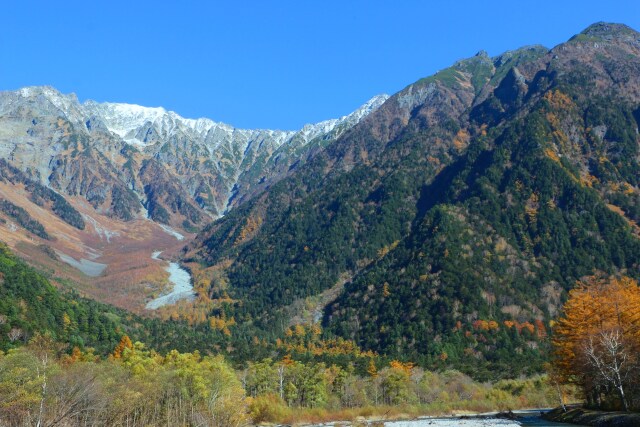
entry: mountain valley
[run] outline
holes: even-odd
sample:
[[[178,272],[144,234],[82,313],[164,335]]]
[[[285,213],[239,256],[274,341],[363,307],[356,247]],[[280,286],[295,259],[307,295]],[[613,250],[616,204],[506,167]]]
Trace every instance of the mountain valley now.
[[[372,355],[413,361],[425,367],[454,367],[483,380],[494,376],[515,377],[541,371],[551,326],[575,281],[591,275],[620,274],[640,278],[640,177],[638,170],[640,155],[640,34],[625,25],[597,23],[553,49],[532,45],[491,58],[484,51],[412,84],[390,97],[377,95],[352,114],[292,131],[242,130],[206,119],[188,120],[164,109],[78,100],[48,87],[33,87],[0,94],[0,239],[60,286],[137,313],[151,314],[144,305],[169,290],[166,262],[151,257],[160,250],[162,259],[178,261],[191,272],[196,297],[153,312],[162,318],[210,329],[215,338],[200,345],[247,359],[252,351],[289,353],[308,358],[326,354],[318,348],[353,344],[361,365]]]
[[[163,251],[163,258],[171,259],[199,228],[296,169],[314,152],[338,137],[381,104],[388,97],[376,96],[349,116],[308,125],[299,131],[243,130],[206,119],[190,120],[160,108],[150,108],[133,105],[87,102],[81,104],[74,95],[64,95],[49,87],[32,87],[0,94],[0,197],[6,202],[1,214],[0,238],[32,263],[49,272],[52,278],[69,279],[88,296],[136,311],[142,310],[147,300],[165,291],[167,279],[162,260],[150,261],[153,251]]]

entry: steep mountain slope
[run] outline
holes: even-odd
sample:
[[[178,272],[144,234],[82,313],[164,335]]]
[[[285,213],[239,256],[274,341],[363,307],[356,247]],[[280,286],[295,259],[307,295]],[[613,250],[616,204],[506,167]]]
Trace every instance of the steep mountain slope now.
[[[28,176],[65,194],[83,196],[97,209],[121,220],[130,220],[139,214],[144,205],[152,219],[179,227],[186,221],[186,227],[202,224],[223,214],[232,195],[244,196],[257,183],[246,177],[238,188],[236,184],[245,174],[266,183],[275,181],[289,172],[279,164],[291,165],[309,149],[323,141],[334,139],[380,105],[387,96],[377,96],[349,116],[305,126],[301,131],[243,130],[206,119],[185,119],[161,108],[150,108],[127,104],[97,103],[90,100],[81,105],[73,95],[63,95],[49,87],[32,87],[13,92],[0,92],[0,154]]]
[[[165,273],[156,262],[149,262],[152,252],[163,251],[166,259],[196,230],[251,197],[257,191],[285,177],[312,154],[343,133],[380,105],[388,97],[379,95],[350,115],[307,126],[298,131],[244,130],[206,119],[190,120],[160,108],[150,108],[124,104],[79,103],[75,95],[64,95],[49,87],[31,87],[12,92],[0,92],[0,238],[26,258],[75,282],[92,297],[131,309],[143,308],[146,299],[162,291],[167,284]],[[76,270],[68,270],[66,263],[71,264]]]
[[[225,306],[225,313],[266,331],[283,330],[300,309],[328,303],[322,320],[329,333],[352,338],[366,348],[397,356],[476,369],[485,361],[494,368],[521,369],[512,363],[521,354],[523,364],[536,358],[550,318],[555,314],[564,294],[580,276],[600,271],[640,276],[640,242],[637,235],[639,181],[640,34],[622,25],[599,23],[552,50],[532,46],[489,59],[484,52],[405,88],[312,159],[303,168],[205,229],[186,252],[186,257],[211,273],[210,298],[230,297],[240,303]]]

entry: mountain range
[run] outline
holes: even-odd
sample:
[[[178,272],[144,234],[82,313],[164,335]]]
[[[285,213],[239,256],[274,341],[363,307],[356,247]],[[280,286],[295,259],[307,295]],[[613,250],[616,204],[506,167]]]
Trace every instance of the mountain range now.
[[[305,126],[297,131],[239,129],[207,119],[185,119],[171,111],[126,104],[79,102],[75,95],[64,95],[50,87],[28,87],[16,91],[0,92],[0,174],[2,181],[0,196],[4,201],[0,237],[24,256],[63,276],[85,283],[90,295],[128,308],[144,306],[143,298],[167,285],[162,269],[148,265],[152,252],[163,251],[170,258],[170,247],[183,244],[182,239],[303,165],[307,158],[338,137],[385,101],[386,95],[376,96],[348,116]],[[61,272],[58,258],[84,268]],[[135,295],[143,287],[150,287],[141,295]]]
[[[376,96],[350,115],[305,126],[300,131],[252,130],[239,129],[207,119],[186,119],[170,111],[127,104],[85,102],[81,104],[75,95],[64,95],[49,87],[28,87],[17,91],[0,93],[0,113],[2,117],[1,155],[33,179],[64,194],[82,196],[96,209],[112,217],[128,221],[145,209],[151,219],[180,227],[183,220],[199,225],[223,215],[229,205],[287,174],[305,157],[304,153],[338,137],[385,101],[387,96]],[[73,159],[82,160],[82,165]]]
[[[45,86],[0,93],[1,199],[0,236],[24,257],[46,269],[80,283],[76,286],[94,298],[137,310],[167,281],[160,268],[147,266],[152,251],[162,250],[190,269],[198,296],[194,302],[181,304],[177,315],[219,321],[228,333],[220,337],[231,353],[241,342],[287,336],[296,324],[321,324],[326,338],[352,340],[365,350],[430,365],[449,364],[479,374],[484,369],[518,372],[539,369],[550,324],[576,280],[595,273],[640,276],[640,136],[640,34],[622,24],[596,23],[557,47],[529,46],[494,57],[483,52],[411,84],[391,97],[377,96],[350,115],[293,131],[241,130],[205,119],[191,120],[160,108],[79,101]],[[60,266],[60,253],[106,267],[88,281]]]

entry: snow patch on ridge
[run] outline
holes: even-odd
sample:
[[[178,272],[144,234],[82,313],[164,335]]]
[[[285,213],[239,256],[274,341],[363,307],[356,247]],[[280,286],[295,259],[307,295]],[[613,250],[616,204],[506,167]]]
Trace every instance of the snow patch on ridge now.
[[[99,103],[92,101],[88,101],[83,105],[87,108],[99,114],[103,120],[108,130],[116,134],[122,138],[127,142],[137,140],[131,137],[130,133],[143,126],[148,122],[153,123],[168,113],[163,107],[145,107],[133,104],[115,103]]]
[[[146,107],[134,104],[116,103],[99,103],[89,100],[84,103],[83,107],[91,113],[98,115],[104,122],[108,130],[122,138],[126,143],[144,147],[151,143],[138,139],[136,133],[145,126],[151,125],[155,131],[159,133],[162,139],[182,133],[198,138],[207,139],[211,146],[215,147],[227,140],[246,140],[245,147],[255,141],[269,137],[276,148],[291,141],[298,134],[306,143],[321,135],[326,134],[343,124],[352,126],[381,105],[388,99],[389,95],[377,95],[349,115],[312,124],[307,124],[297,131],[290,131],[259,129],[240,129],[233,126],[206,118],[191,119],[182,117],[173,111],[168,111],[161,107]]]

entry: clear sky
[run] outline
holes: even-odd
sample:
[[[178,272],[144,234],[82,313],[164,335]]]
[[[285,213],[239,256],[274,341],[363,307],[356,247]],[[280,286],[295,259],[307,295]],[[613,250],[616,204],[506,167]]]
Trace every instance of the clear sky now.
[[[398,0],[394,1],[303,0],[291,1],[189,1],[113,0],[99,1],[3,0],[0,9],[0,90],[11,90],[30,85],[50,85],[65,93],[75,92],[81,100],[125,102],[149,106],[162,106],[188,118],[206,117],[244,128],[296,129],[307,123],[345,115],[376,94],[396,92],[419,78],[429,75],[484,48],[491,56],[529,44],[557,45],[596,21],[622,22],[640,31],[640,0],[433,1]]]

